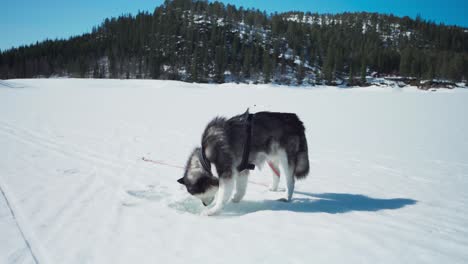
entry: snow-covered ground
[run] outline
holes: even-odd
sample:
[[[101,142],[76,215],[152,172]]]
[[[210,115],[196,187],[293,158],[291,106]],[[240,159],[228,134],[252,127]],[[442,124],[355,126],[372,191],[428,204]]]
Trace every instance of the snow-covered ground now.
[[[0,85],[0,250],[0,263],[326,263],[468,263],[468,141],[468,89],[458,89],[427,92],[409,88],[370,88],[346,89],[327,87],[306,89],[271,86],[225,85],[204,85],[165,81],[119,80],[34,79],[3,81]],[[262,185],[270,183],[271,171],[254,172],[244,202],[229,205],[219,217],[203,217],[198,214],[204,207],[176,182],[183,172],[176,165],[184,165],[190,150],[199,144],[202,131],[207,122],[216,115],[229,116],[243,112],[249,106],[252,111],[271,110],[297,113],[306,125],[311,167],[309,178],[297,184],[293,203],[275,202],[284,194],[270,192]],[[166,163],[172,166],[142,161],[142,157]]]

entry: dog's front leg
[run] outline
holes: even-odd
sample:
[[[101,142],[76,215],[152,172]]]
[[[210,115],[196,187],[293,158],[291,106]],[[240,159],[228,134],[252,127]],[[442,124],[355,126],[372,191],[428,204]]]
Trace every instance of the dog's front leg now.
[[[231,197],[233,191],[234,183],[232,177],[226,178],[221,178],[220,176],[219,182],[219,186],[218,193],[217,193],[215,201],[214,206],[202,212],[203,215],[205,215],[209,216],[218,214],[223,208],[226,203],[228,202]]]
[[[238,173],[236,179],[236,191],[231,201],[235,203],[236,203],[240,202],[243,198],[246,192],[248,182],[249,172],[250,171],[246,170],[245,171]]]

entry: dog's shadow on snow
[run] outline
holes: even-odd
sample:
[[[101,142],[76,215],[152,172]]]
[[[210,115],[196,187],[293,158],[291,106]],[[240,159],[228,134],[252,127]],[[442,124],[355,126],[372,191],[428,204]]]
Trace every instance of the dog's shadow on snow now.
[[[357,194],[337,193],[324,193],[318,194],[296,191],[294,195],[307,196],[307,198],[299,197],[288,203],[276,200],[256,201],[242,201],[237,204],[230,204],[226,206],[223,215],[244,215],[261,211],[287,211],[303,213],[323,213],[336,214],[357,211],[364,211],[373,212],[381,210],[395,210],[406,206],[415,204],[417,201],[412,199],[402,198],[382,199],[369,197],[364,195]]]

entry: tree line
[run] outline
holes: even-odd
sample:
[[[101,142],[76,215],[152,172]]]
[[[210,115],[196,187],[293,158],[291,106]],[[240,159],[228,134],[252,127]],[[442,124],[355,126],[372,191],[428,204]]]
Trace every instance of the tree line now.
[[[371,13],[318,14],[314,13],[292,12],[268,14],[260,11],[216,2],[185,0],[168,0],[151,13],[147,12],[107,19],[89,33],[63,40],[49,40],[0,52],[0,79],[60,76],[91,78],[145,78],[179,80],[194,82],[239,82],[250,81],[267,83],[272,82],[284,84],[321,83],[332,84],[339,80],[344,80],[351,84],[365,81],[365,76],[373,73],[377,75],[396,75],[412,77],[419,79],[443,79],[458,81],[468,80],[468,30],[464,28],[439,24],[416,17],[416,19]]]

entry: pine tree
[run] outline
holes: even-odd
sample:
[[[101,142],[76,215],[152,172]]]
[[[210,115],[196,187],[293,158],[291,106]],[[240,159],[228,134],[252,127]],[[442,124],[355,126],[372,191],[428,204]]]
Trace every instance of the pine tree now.
[[[199,66],[200,68],[199,61],[199,48],[195,46],[195,50],[192,58],[190,72],[190,80],[193,82],[199,82]]]
[[[464,75],[465,85],[468,86],[468,54],[464,54],[464,64],[463,69]]]
[[[305,75],[305,72],[304,61],[302,60],[297,64],[296,75],[297,84],[302,86]]]
[[[422,54],[420,51],[416,50],[415,50],[413,51],[412,52],[411,71],[411,76],[413,76],[419,79],[421,78],[421,65],[422,57],[421,59]]]
[[[343,51],[339,48],[337,48],[335,52],[334,65],[334,70],[335,74],[343,71],[343,64],[344,66],[343,59],[344,61],[343,55]]]
[[[106,77],[106,69],[104,65],[101,65],[100,69],[99,70],[99,76],[98,78],[102,79]]]
[[[263,55],[263,69],[264,83],[268,83],[271,82],[272,63],[270,57],[270,55],[268,49],[265,49]]]
[[[334,67],[335,63],[334,62],[335,56],[334,51],[336,50],[332,47],[334,46],[328,46],[327,56],[326,56],[323,68],[323,78],[326,82],[327,84],[331,84],[333,80],[334,76]]]
[[[353,86],[355,84],[354,79],[354,69],[352,63],[351,63],[349,67],[348,85],[349,86]]]
[[[287,65],[287,61],[286,61],[284,53],[282,55],[281,61],[281,65],[280,72],[283,77],[286,73]]]
[[[113,55],[110,55],[109,58],[109,70],[110,78],[117,78],[117,69],[116,60]]]
[[[366,59],[363,55],[361,62],[361,81],[364,85],[367,81],[366,79],[367,71],[367,64]]]
[[[161,64],[160,60],[161,60],[158,54],[153,54],[151,61],[151,78],[155,79],[159,79],[161,74]]]
[[[86,77],[86,74],[88,70],[88,65],[86,59],[82,56],[80,56],[78,60],[79,73],[79,77],[82,78]]]
[[[239,37],[235,36],[234,37],[231,52],[229,68],[231,72],[232,75],[236,81],[239,79],[240,67],[239,57],[238,55],[240,48],[240,41]]]
[[[100,70],[99,65],[97,61],[96,62],[93,69],[93,78],[99,78],[100,75],[99,70],[99,68]]]
[[[242,57],[244,58],[243,63],[242,71],[245,78],[250,78],[251,70],[251,60],[252,52],[250,47],[248,46],[244,46],[244,49],[242,53],[243,54]]]
[[[409,76],[411,73],[412,55],[412,51],[410,47],[406,47],[406,48],[402,50],[400,57],[400,61],[399,70],[400,75],[405,76]]]
[[[225,62],[225,51],[223,46],[218,46],[216,47],[215,62],[215,81],[219,83],[223,83],[224,82]]]
[[[427,54],[425,55],[425,59],[424,68],[425,68],[424,72],[424,76],[423,76],[425,79],[432,80],[435,78],[435,75],[433,63],[433,58],[432,54]]]
[[[455,81],[455,82],[459,82],[462,80],[463,76],[463,68],[464,64],[463,57],[460,55],[459,55],[451,58],[449,68],[449,76],[448,74],[449,79]]]

